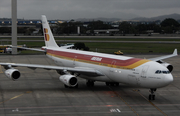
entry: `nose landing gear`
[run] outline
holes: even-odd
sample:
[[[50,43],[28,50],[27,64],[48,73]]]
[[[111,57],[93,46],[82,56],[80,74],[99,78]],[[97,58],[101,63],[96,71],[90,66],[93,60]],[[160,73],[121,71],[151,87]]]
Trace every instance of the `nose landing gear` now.
[[[154,94],[156,90],[156,88],[154,89],[152,88],[148,91],[150,92],[149,96],[149,100],[155,100],[155,94]]]

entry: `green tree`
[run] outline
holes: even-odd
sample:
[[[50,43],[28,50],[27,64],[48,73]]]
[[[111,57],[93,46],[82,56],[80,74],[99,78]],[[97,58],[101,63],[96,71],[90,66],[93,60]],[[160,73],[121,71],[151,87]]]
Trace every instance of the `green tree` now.
[[[142,34],[146,33],[147,27],[145,24],[138,24],[136,27],[137,32]]]
[[[57,32],[55,33],[60,34],[76,34],[77,32],[77,27],[80,27],[80,31],[82,34],[86,33],[86,29],[83,25],[83,23],[79,22],[63,22],[65,23],[61,23],[57,24]]]
[[[17,30],[18,33],[24,33],[25,34],[27,30],[27,27],[18,27]]]
[[[90,30],[90,33],[94,33],[94,30],[101,30],[106,29],[110,29],[113,27],[109,24],[107,24],[102,21],[98,20],[99,21],[94,21],[90,22],[87,28],[87,30]]]
[[[154,23],[153,24],[149,24],[148,29],[148,30],[152,30],[156,33],[161,33],[161,26]]]
[[[131,24],[127,22],[123,22],[119,25],[119,29],[120,33],[125,34],[132,34],[133,33],[134,34],[138,32],[136,31],[134,25]]]
[[[76,49],[80,49],[81,50],[82,49],[86,51],[89,51],[89,47],[85,46],[86,45],[82,42],[78,42],[74,44],[74,48]]]
[[[85,48],[85,44],[81,42],[78,42],[74,44],[74,47],[77,49],[84,49]]]
[[[152,30],[156,33],[160,33],[161,32],[161,28],[160,25],[154,24],[156,23],[153,23],[149,24],[140,24],[136,26],[136,31],[137,29],[139,33],[143,34],[147,34],[148,29],[149,30]]]
[[[94,21],[90,22],[90,24],[88,26],[89,29],[109,29],[113,27],[109,24],[107,24],[102,21],[98,20],[99,21]]]
[[[2,34],[7,33],[11,33],[11,28],[9,27],[0,27],[0,33]]]
[[[180,25],[177,21],[171,18],[167,18],[169,19],[165,19],[164,21],[161,22],[162,31],[163,29],[164,33],[174,33],[179,29]]]

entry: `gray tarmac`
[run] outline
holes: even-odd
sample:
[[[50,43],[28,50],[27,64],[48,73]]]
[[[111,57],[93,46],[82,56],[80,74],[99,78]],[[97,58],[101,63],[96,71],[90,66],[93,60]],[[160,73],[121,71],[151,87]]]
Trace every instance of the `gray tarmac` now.
[[[158,89],[156,92],[156,101],[148,101],[149,90],[142,88],[131,87],[127,85],[120,84],[120,87],[111,87],[105,86],[105,83],[100,82],[96,82],[94,87],[86,87],[86,80],[79,79],[79,88],[75,89],[69,88],[64,88],[63,83],[59,81],[59,74],[56,73],[56,71],[39,69],[34,70],[26,68],[18,67],[21,73],[21,77],[18,81],[13,81],[9,79],[3,74],[4,70],[3,68],[0,68],[0,116],[93,116],[132,116],[179,116],[180,112],[180,60],[180,56],[179,56],[165,60],[173,65],[174,69],[172,73],[174,77],[173,83],[166,87]],[[33,64],[37,64],[54,65],[54,63],[44,55],[0,55],[0,62],[28,63]],[[157,57],[159,55],[132,55],[136,57],[143,58]]]

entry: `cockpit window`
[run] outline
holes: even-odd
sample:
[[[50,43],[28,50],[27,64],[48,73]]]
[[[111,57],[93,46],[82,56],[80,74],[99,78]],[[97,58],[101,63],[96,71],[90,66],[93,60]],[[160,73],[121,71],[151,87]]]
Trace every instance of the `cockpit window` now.
[[[161,73],[161,70],[158,70],[154,73],[159,74]]]
[[[169,74],[171,72],[167,71],[162,71],[164,75],[165,74]]]
[[[167,71],[164,71],[158,70],[154,73],[157,74],[161,74],[161,73],[165,74],[169,74],[171,72]]]

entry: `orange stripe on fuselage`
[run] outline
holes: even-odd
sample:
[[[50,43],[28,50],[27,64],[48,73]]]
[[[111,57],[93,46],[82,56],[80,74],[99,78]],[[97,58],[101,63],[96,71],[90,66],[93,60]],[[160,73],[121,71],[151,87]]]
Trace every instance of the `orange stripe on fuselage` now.
[[[131,69],[135,68],[147,62],[148,62],[150,61],[145,59],[141,59],[138,61],[133,63],[133,64],[126,66],[124,67]]]
[[[132,69],[137,67],[147,62],[149,62],[149,60],[143,59],[133,58],[126,60],[115,59],[111,58],[96,56],[81,54],[76,53],[72,53],[60,51],[47,50],[47,54],[52,56],[68,60],[75,60],[75,61],[87,63],[99,65],[110,67],[118,68],[123,69]],[[100,60],[99,61],[93,60],[91,60],[95,58],[93,57],[95,57]],[[115,63],[112,63],[113,62]]]

